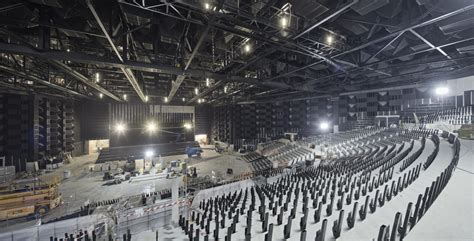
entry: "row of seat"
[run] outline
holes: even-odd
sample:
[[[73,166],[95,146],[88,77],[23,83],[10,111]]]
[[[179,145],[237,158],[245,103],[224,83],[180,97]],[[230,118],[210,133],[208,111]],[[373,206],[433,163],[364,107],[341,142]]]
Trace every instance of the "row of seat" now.
[[[234,236],[243,237],[247,240],[262,240],[290,239],[325,241],[328,220],[335,219],[331,229],[333,237],[337,239],[348,229],[354,229],[356,222],[363,222],[371,213],[375,213],[378,207],[382,208],[386,202],[390,201],[419,178],[423,170],[422,166],[427,161],[419,161],[419,157],[413,147],[415,142],[421,142],[436,132],[427,130],[381,129],[375,132],[365,133],[359,135],[339,134],[337,144],[332,148],[337,155],[325,160],[318,166],[312,166],[283,173],[275,179],[269,180],[263,184],[228,192],[200,201],[188,220],[184,215],[180,219],[180,227],[190,240],[199,240],[199,237],[229,240]],[[400,171],[401,160],[406,160],[407,155],[417,160],[409,163]],[[298,220],[297,227],[292,227],[294,219]],[[273,232],[277,226],[281,226],[278,232]],[[347,228],[342,228],[346,220]],[[403,236],[408,231],[402,230]],[[321,215],[324,208],[325,216]]]
[[[398,239],[399,237],[402,241],[405,236],[419,221],[429,209],[448,183],[458,163],[460,156],[460,141],[456,137],[453,141],[454,154],[448,166],[432,181],[430,185],[425,188],[423,192],[419,194],[416,201],[408,202],[404,216],[402,216],[402,212],[395,212],[394,219],[392,226],[384,224],[380,226],[377,241],[389,241]],[[439,151],[439,138],[434,137],[433,140],[436,146],[435,150],[427,159],[423,166],[427,169],[436,155],[434,153]],[[415,205],[413,209],[413,204]]]
[[[420,122],[424,124],[432,124],[438,122],[442,122],[457,125],[468,124],[472,124],[473,118],[473,113],[472,106],[464,106],[462,107],[458,107],[453,109],[445,110],[423,116],[420,118]]]

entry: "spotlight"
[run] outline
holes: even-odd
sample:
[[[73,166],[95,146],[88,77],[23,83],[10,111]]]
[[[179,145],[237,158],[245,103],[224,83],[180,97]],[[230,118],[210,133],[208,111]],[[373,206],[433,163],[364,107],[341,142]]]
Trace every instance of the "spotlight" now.
[[[154,152],[151,150],[147,150],[145,153],[145,157],[148,158],[150,158],[154,156]]]
[[[115,131],[119,133],[121,133],[125,132],[126,128],[125,124],[121,123],[117,123],[115,127]]]
[[[228,86],[224,86],[224,93],[227,93],[228,88],[226,87]]]
[[[197,88],[196,87],[194,91],[197,96],[199,93],[199,89]]]
[[[68,47],[66,51],[69,52],[70,52],[70,49]]]
[[[192,127],[192,125],[188,123],[186,123],[182,126],[187,130],[190,130]]]
[[[157,130],[157,126],[154,122],[150,122],[146,124],[146,128],[147,132],[152,133],[153,133]]]
[[[183,97],[182,100],[184,103],[186,99]]]
[[[282,28],[286,28],[288,25],[288,20],[284,15],[282,18],[281,16],[280,23],[280,24]]]
[[[439,87],[438,86],[435,90],[436,95],[441,96],[447,95],[449,93],[449,89],[447,87],[443,86]]]
[[[148,96],[145,96],[145,102],[148,102],[149,98]]]
[[[209,87],[210,86],[210,82],[209,78],[206,78],[206,87]]]
[[[244,47],[244,51],[247,53],[249,53],[251,50],[251,45],[250,44],[246,44]]]
[[[168,101],[168,97],[164,97],[164,102],[167,103]]]
[[[324,130],[328,130],[329,128],[329,123],[325,122],[321,122],[323,123],[320,123],[320,129]]]
[[[102,99],[103,98],[103,94],[101,93],[99,93],[99,98]]]
[[[209,3],[205,3],[204,6],[204,7],[206,10],[210,10],[211,9],[211,5]]]
[[[328,35],[326,39],[327,44],[331,45],[332,44],[334,40],[332,35]]]
[[[123,96],[124,101],[125,100],[127,100],[127,95],[125,93]]]

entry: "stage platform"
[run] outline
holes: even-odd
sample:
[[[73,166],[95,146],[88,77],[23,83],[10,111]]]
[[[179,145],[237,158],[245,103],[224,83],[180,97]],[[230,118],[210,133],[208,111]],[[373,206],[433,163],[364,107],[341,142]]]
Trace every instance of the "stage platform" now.
[[[160,155],[163,156],[175,155],[184,154],[186,146],[199,147],[198,143],[194,141],[188,142],[171,143],[157,144],[142,145],[130,146],[122,146],[118,147],[104,148],[100,153],[96,163],[103,163],[109,161],[121,160],[125,160],[131,157],[136,159],[140,159],[144,158],[145,152],[150,150],[153,151],[156,156]]]

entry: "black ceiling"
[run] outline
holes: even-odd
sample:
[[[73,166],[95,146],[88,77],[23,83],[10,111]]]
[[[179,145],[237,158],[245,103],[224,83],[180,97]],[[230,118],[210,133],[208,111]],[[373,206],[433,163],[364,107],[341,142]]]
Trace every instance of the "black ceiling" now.
[[[175,1],[157,0],[39,0],[19,1],[5,0],[0,2],[0,88],[9,91],[28,91],[73,97],[122,101],[136,101],[165,102],[165,97],[173,103],[195,103],[203,101],[213,103],[227,103],[231,101],[256,101],[268,99],[284,99],[296,97],[332,95],[342,92],[441,80],[474,75],[474,3],[466,0],[415,0],[304,0],[290,1],[268,0],[182,0]],[[287,25],[282,27],[283,17]]]

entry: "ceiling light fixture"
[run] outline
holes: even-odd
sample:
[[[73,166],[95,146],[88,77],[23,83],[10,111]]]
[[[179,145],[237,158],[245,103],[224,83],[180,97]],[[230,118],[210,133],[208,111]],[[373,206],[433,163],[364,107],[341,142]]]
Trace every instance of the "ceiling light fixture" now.
[[[288,21],[287,17],[283,16],[282,16],[280,20],[280,24],[282,28],[286,28],[288,25]]]
[[[328,35],[326,39],[327,44],[331,45],[332,44],[334,40],[332,35]]]
[[[246,44],[244,47],[244,51],[247,53],[249,53],[251,50],[251,45],[250,44]]]
[[[97,83],[99,83],[100,79],[100,73],[97,72],[95,75],[96,84]]]

